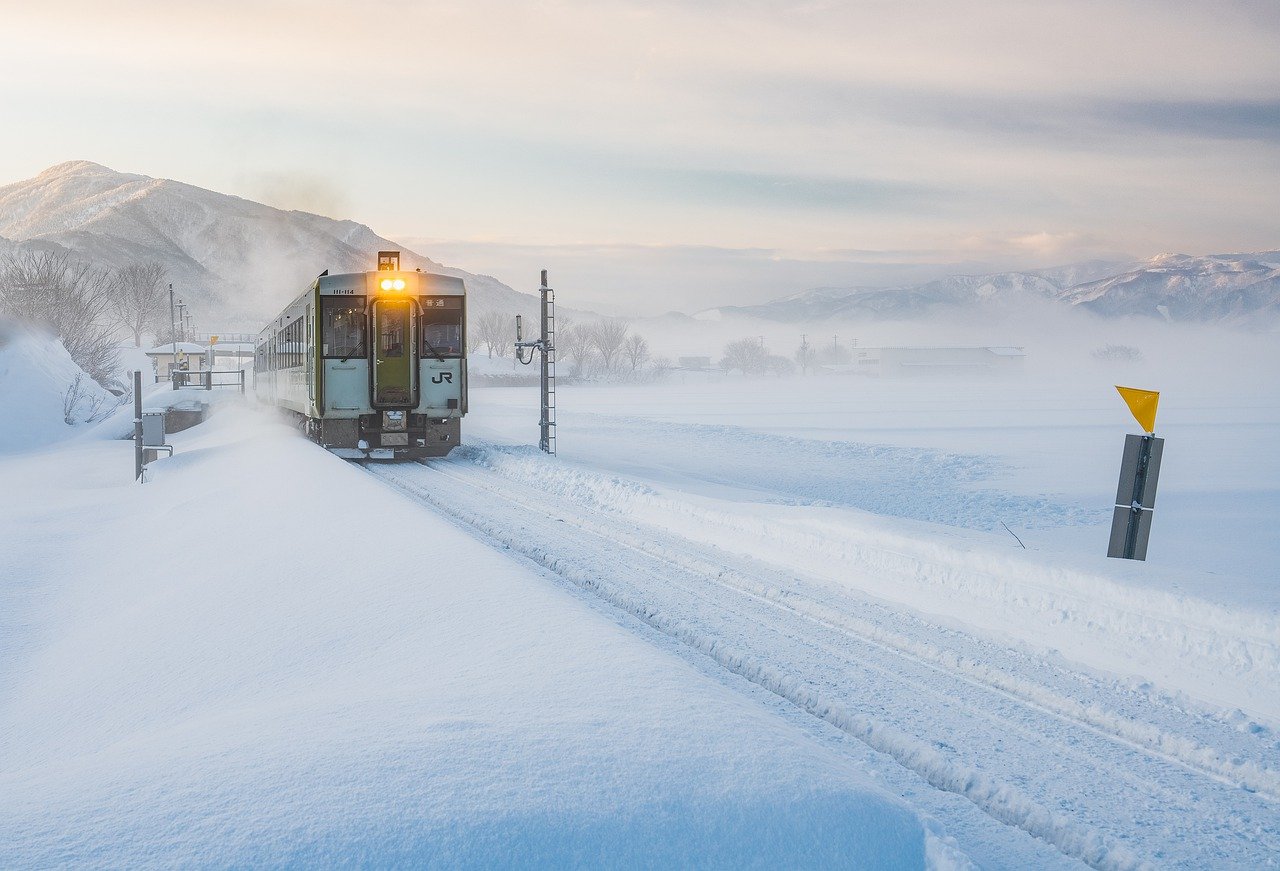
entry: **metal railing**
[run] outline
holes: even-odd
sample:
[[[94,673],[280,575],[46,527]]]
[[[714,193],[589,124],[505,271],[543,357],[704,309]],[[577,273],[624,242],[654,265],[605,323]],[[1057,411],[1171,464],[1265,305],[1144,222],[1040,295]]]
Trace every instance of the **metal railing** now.
[[[238,388],[240,393],[244,394],[246,390],[245,370],[199,370],[191,371],[178,369],[171,372],[173,388],[175,390],[185,387],[194,387],[198,389],[211,390],[215,388]]]

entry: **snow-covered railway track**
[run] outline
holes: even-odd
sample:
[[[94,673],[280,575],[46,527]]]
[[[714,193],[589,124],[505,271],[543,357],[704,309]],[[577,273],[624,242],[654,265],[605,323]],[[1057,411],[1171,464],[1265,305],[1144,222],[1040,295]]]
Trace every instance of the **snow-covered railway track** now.
[[[1011,826],[1098,868],[1142,867],[1146,864],[1265,868],[1280,851],[1280,828],[1272,770],[1236,759],[1239,747],[1223,752],[1169,719],[1179,712],[1155,711],[1151,722],[1112,712],[1133,699],[1108,707],[1105,687],[1081,675],[1059,676],[1057,687],[1039,678],[1044,664],[868,601],[846,598],[833,602],[782,568],[741,557],[544,493],[467,462],[448,461],[422,466],[373,466],[369,470],[402,492],[447,514],[460,524],[617,606],[661,632],[878,751],[947,796],[966,798],[985,820],[957,813],[955,803],[915,793],[911,799],[946,820],[967,851],[981,862],[1015,867],[1049,860],[998,829]]]

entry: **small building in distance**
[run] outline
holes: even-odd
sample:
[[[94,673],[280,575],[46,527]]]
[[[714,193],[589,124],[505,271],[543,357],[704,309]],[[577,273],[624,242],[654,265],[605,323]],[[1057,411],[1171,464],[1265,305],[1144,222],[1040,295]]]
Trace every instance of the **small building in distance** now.
[[[686,370],[703,371],[709,371],[712,367],[712,358],[708,356],[682,356],[677,359],[677,368]]]
[[[854,373],[893,378],[946,375],[971,376],[1014,374],[1022,371],[1026,353],[1024,347],[1002,346],[953,347],[940,346],[921,346],[917,347],[879,347],[853,348],[853,363],[846,368]]]
[[[144,352],[151,359],[155,368],[156,380],[171,380],[171,371],[175,365],[175,354],[179,365],[185,358],[189,371],[198,371],[205,368],[206,355],[208,350],[206,346],[191,342],[179,342],[175,343],[164,343]]]

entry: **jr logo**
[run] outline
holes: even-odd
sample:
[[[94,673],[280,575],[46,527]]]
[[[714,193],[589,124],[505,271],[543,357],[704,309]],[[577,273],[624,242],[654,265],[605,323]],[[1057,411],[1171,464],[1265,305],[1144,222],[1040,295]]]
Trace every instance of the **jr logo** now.
[[[452,372],[444,371],[438,373],[436,376],[432,378],[432,383],[437,384],[445,383],[446,382],[452,384]]]

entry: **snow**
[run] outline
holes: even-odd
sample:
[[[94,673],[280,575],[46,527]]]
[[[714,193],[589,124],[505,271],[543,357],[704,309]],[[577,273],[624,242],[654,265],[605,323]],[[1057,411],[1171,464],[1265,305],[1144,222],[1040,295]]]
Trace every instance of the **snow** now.
[[[533,385],[472,389],[462,448],[441,461],[359,467],[338,462],[229,392],[149,388],[147,407],[215,402],[209,422],[172,438],[178,455],[153,464],[146,485],[131,484],[130,409],[122,409],[77,439],[0,463],[0,865],[348,864],[829,866],[857,860],[873,867],[1280,867],[1280,539],[1280,415],[1277,349],[1262,337],[1183,335],[1183,343],[1146,343],[1144,362],[1097,362],[1077,339],[1064,359],[1032,344],[1026,374],[999,379],[877,379],[841,374],[754,381],[721,374],[640,385],[561,385],[557,458],[537,452],[537,392]],[[1104,557],[1123,435],[1136,429],[1113,384],[1162,390],[1158,432],[1167,442],[1148,561]],[[476,376],[511,373],[512,361],[475,356]]]
[[[325,269],[334,273],[372,268],[377,250],[402,249],[402,266],[464,276],[474,306],[536,311],[537,298],[517,292],[491,277],[450,269],[382,237],[365,225],[304,212],[283,210],[175,181],[119,172],[88,161],[70,161],[49,168],[36,177],[0,186],[0,236],[18,243],[19,248],[57,245],[98,266],[118,267],[141,260],[162,263],[198,323],[215,324],[223,330],[255,332]]]
[[[173,437],[176,456],[153,464],[147,484],[133,485],[130,443],[83,439],[58,450],[0,461],[0,580],[0,864],[7,867],[345,864],[434,866],[588,865],[829,866],[856,857],[874,867],[919,867],[963,866],[953,847],[860,769],[751,699],[706,676],[667,646],[405,500],[258,414],[229,405],[204,425]]]
[[[85,423],[96,409],[109,411],[117,400],[80,369],[57,339],[39,331],[8,320],[0,319],[0,455],[34,449],[71,437],[80,431],[80,427],[66,423],[65,399],[78,377],[81,397],[70,412],[77,425]]]
[[[190,342],[178,342],[176,343],[165,343],[146,350],[144,354],[151,355],[172,355],[176,350],[191,356],[203,356],[208,350],[208,346]]]

